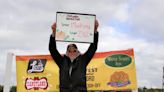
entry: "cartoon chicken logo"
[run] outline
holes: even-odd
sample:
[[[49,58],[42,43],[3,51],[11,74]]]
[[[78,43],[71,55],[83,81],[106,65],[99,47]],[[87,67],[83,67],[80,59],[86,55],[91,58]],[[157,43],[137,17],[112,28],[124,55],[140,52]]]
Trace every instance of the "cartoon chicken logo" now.
[[[116,71],[118,72],[115,72],[111,75],[110,82],[108,82],[108,86],[109,85],[113,87],[123,87],[130,84],[130,82],[128,74],[124,73],[126,72],[120,71]]]

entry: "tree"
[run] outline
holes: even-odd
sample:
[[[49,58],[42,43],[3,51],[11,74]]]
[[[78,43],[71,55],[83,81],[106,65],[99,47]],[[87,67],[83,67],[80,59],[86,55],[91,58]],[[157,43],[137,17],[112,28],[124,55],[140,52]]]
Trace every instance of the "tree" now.
[[[4,86],[0,85],[0,92],[3,92],[3,87]]]
[[[16,86],[12,86],[10,90],[10,92],[16,92]]]

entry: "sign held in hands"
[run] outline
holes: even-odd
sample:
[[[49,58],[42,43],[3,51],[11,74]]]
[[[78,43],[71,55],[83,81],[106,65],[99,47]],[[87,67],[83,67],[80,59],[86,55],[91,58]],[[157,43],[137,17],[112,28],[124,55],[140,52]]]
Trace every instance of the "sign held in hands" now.
[[[56,31],[56,40],[58,41],[75,42],[92,43],[93,43],[94,33],[94,28],[96,15],[92,14],[73,13],[65,12],[57,12],[56,15],[56,26],[57,24]]]

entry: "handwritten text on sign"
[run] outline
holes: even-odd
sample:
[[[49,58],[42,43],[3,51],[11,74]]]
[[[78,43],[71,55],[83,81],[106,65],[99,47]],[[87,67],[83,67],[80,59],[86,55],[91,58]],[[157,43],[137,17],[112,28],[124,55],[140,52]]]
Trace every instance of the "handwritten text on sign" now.
[[[93,43],[94,31],[95,15],[85,14],[69,13],[61,12],[57,12],[57,23],[56,36],[56,40],[63,41],[80,42],[82,42]]]

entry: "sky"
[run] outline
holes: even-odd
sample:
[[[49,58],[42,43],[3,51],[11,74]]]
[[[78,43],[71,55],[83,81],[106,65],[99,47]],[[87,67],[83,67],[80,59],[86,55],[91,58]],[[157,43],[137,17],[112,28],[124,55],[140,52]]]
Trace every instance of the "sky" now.
[[[163,0],[0,0],[0,63],[0,85],[4,85],[4,78],[6,66],[6,60],[8,52],[16,53],[20,52],[45,53],[49,54],[48,48],[49,38],[50,34],[52,33],[51,26],[56,20],[56,13],[57,11],[81,13],[96,14],[96,18],[100,24],[98,29],[99,33],[99,40],[97,52],[102,52],[118,50],[123,50],[133,48],[134,50],[136,68],[137,78],[138,87],[144,87],[151,88],[149,87],[158,88],[162,88],[162,81],[163,71],[162,71],[164,64],[164,36],[163,38],[164,32],[164,18],[161,16],[164,16],[164,11]],[[65,53],[66,47],[68,43],[61,42],[57,42],[58,49],[61,53]],[[14,85],[16,82],[15,65],[14,61],[12,69],[12,76],[11,83]],[[81,52],[85,52],[88,44],[84,44],[77,43],[78,46]]]

